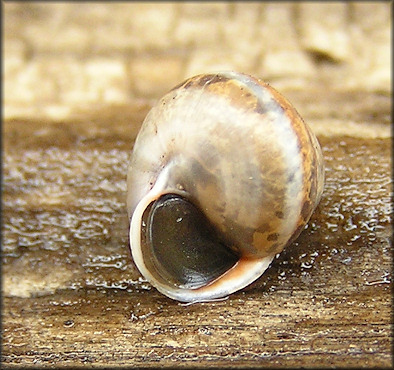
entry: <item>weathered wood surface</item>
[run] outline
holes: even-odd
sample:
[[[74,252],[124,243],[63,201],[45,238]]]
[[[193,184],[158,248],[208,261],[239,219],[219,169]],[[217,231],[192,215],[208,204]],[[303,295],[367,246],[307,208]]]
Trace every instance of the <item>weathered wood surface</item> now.
[[[392,366],[391,287],[392,260],[391,255],[391,185],[390,96],[368,94],[336,94],[321,96],[293,92],[289,97],[318,134],[326,163],[326,185],[322,200],[306,229],[295,243],[274,260],[269,270],[254,284],[222,301],[189,305],[182,305],[163,296],[141,279],[130,258],[128,247],[128,225],[125,207],[125,173],[132,143],[149,105],[121,106],[98,112],[82,112],[71,121],[55,122],[16,120],[3,122],[3,264],[2,365],[13,367],[46,366],[54,367],[73,366],[101,367],[105,366],[218,367],[388,367]]]

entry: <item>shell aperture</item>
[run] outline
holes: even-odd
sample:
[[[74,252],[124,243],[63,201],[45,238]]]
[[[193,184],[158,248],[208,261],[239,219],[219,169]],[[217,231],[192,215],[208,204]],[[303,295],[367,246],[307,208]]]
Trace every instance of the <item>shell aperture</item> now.
[[[161,278],[179,287],[190,289],[199,288],[210,283],[236,264],[239,258],[236,254],[225,246],[219,239],[214,229],[206,219],[202,212],[197,209],[194,205],[182,197],[170,194],[166,194],[153,203],[148,209],[145,225],[145,236],[146,242],[150,247],[145,252],[150,259],[153,268]]]

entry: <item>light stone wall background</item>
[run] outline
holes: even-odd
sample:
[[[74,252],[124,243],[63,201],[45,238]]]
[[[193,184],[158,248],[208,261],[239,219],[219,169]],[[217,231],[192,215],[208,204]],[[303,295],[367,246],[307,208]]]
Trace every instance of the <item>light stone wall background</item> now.
[[[242,71],[264,79],[278,89],[362,90],[387,94],[391,93],[391,3],[387,2],[276,2],[183,2],[166,3],[132,2],[113,3],[53,2],[2,2],[3,18],[3,110],[4,118],[43,116],[54,119],[63,119],[77,109],[87,109],[156,99],[184,79],[194,74],[216,71],[221,69]]]

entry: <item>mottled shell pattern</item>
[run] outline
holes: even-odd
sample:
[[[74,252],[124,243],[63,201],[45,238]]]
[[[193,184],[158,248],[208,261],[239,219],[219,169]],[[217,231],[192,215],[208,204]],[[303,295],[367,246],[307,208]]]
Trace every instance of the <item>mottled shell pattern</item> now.
[[[190,78],[167,93],[147,115],[135,142],[127,177],[127,204],[130,221],[130,245],[134,262],[144,277],[162,293],[176,300],[187,302],[210,300],[228,295],[248,285],[261,276],[276,255],[295,240],[304,228],[320,199],[323,190],[324,176],[322,153],[316,137],[289,102],[269,85],[251,76],[235,72],[222,72],[215,74],[203,74]],[[167,193],[192,204],[205,218],[219,240],[235,257],[228,270],[219,272],[202,284],[187,284],[193,265],[178,270],[187,277],[179,278],[165,271],[167,262],[159,262],[160,258],[177,264],[177,247],[172,248],[172,233],[181,240],[185,231],[182,227],[183,214],[179,207],[174,208],[182,214],[169,215],[174,207],[166,211],[167,200],[155,203]],[[210,246],[201,260],[209,260],[215,249]],[[182,247],[196,239],[186,235],[184,241],[177,241]],[[192,253],[179,258],[187,261],[198,252],[191,244]],[[160,211],[154,217],[156,206]],[[165,235],[158,236],[161,229]],[[185,211],[185,221],[189,212]]]

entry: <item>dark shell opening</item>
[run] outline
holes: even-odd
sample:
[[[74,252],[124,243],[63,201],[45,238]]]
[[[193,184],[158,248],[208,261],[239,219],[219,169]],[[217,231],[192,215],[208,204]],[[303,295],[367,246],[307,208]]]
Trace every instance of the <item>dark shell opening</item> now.
[[[166,194],[161,197],[150,205],[143,214],[142,223],[141,243],[146,247],[142,249],[144,262],[149,270],[158,280],[163,282],[167,285],[171,285],[188,289],[196,289],[207,285],[218,278],[236,264],[239,259],[237,254],[222,243],[217,233],[201,211],[188,200],[178,195]]]

